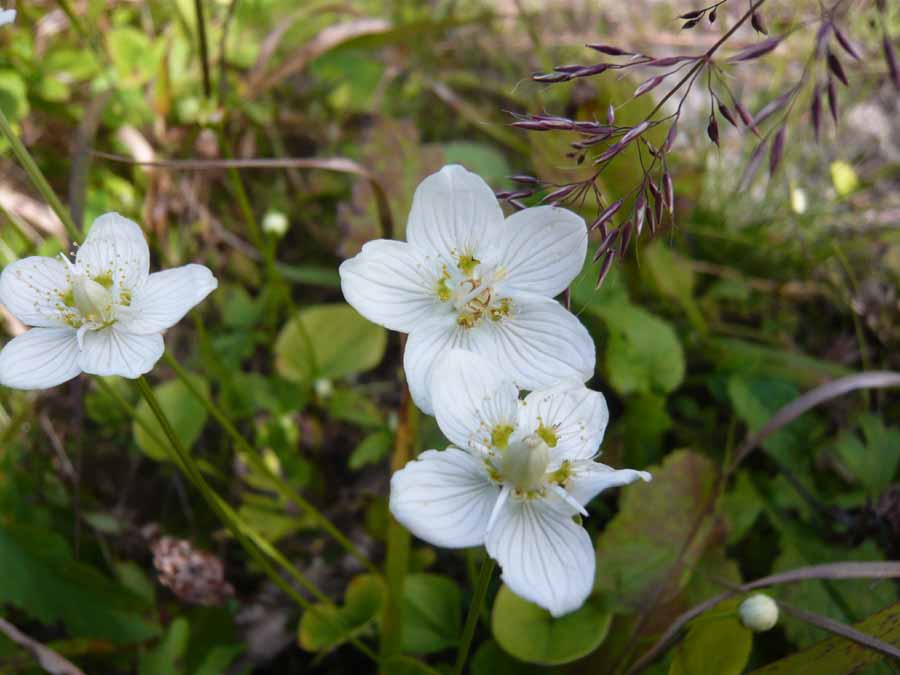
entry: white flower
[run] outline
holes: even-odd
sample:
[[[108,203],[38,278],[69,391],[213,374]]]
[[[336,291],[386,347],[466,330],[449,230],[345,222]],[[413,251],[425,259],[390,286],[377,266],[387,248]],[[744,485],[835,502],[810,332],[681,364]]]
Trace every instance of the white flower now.
[[[547,206],[525,209],[505,219],[492,190],[480,177],[452,164],[427,178],[417,187],[407,225],[407,242],[380,239],[367,243],[358,255],[340,266],[343,293],[348,302],[367,319],[393,330],[409,333],[403,363],[413,400],[425,412],[432,413],[428,384],[434,361],[439,354],[454,347],[475,351],[504,366],[518,386],[532,390],[571,376],[583,382],[593,374],[596,350],[588,333],[575,316],[553,299],[570,284],[583,267],[587,246],[587,228],[582,218],[565,209]]]
[[[609,418],[605,398],[574,379],[518,399],[518,390],[496,365],[473,353],[454,349],[439,359],[434,367],[431,390],[437,421],[444,435],[455,445],[443,451],[428,450],[392,476],[390,508],[395,517],[415,535],[434,545],[453,548],[485,545],[490,556],[502,565],[502,579],[513,592],[559,616],[579,608],[592,591],[596,556],[589,536],[576,517],[586,514],[584,506],[603,489],[651,478],[647,472],[614,469],[594,461]]]
[[[0,26],[13,23],[16,17],[16,10],[10,9],[4,10],[0,8]]]
[[[14,338],[0,351],[0,385],[21,389],[44,389],[64,382],[83,372],[99,375],[118,375],[134,379],[150,370],[164,352],[163,333],[218,286],[217,280],[206,266],[193,264],[149,275],[149,250],[143,232],[137,224],[115,213],[106,213],[95,220],[83,245],[79,248],[74,263],[63,254],[59,258],[29,257],[7,265],[0,277],[0,302],[23,323],[34,328]]]

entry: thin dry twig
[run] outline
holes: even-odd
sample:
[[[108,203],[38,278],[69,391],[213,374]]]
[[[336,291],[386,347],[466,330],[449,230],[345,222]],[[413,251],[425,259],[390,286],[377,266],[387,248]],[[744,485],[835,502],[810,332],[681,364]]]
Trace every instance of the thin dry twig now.
[[[353,160],[341,157],[319,158],[259,158],[203,160],[168,160],[136,161],[126,156],[94,150],[93,154],[98,157],[112,161],[145,167],[154,167],[172,170],[195,171],[227,169],[283,169],[294,168],[333,171],[357,176],[369,182],[375,195],[380,221],[384,232],[393,232],[393,220],[386,192],[377,179],[369,170]]]
[[[736,595],[760,588],[808,580],[876,578],[900,578],[900,562],[842,562],[808,566],[764,577],[733,588],[706,600],[691,608],[674,620],[651,648],[631,666],[628,673],[636,673],[649,665],[674,643],[681,630],[688,622],[722,602]],[[841,623],[842,628],[848,628]]]
[[[6,637],[22,647],[33,655],[42,669],[51,675],[85,675],[82,670],[53,650],[23,633],[15,626],[4,619],[0,617],[0,629]]]

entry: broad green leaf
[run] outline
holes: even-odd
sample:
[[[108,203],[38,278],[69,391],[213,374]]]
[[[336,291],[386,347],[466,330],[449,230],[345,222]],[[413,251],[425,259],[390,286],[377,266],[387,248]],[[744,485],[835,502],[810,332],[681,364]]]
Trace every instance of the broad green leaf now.
[[[62,621],[73,636],[105,639],[120,643],[140,642],[158,635],[159,628],[140,615],[148,606],[142,599],[113,582],[95,568],[74,558],[65,541],[54,532],[10,524],[0,524],[0,603],[10,603],[42,623],[49,624]]]
[[[857,580],[814,580],[780,586],[771,590],[773,596],[789,604],[847,623],[869,615],[896,601],[898,597],[897,588],[888,580],[876,581],[861,579]],[[809,565],[850,560],[857,561],[880,561],[885,556],[873,542],[867,541],[853,549],[828,544],[817,529],[805,526],[769,509],[768,515],[779,534],[780,553],[773,566],[773,573],[785,571]],[[799,647],[805,647],[824,637],[826,633],[822,629],[786,616],[781,625],[788,637]]]
[[[472,659],[470,667],[471,675],[538,675],[547,671],[543,668],[517,660],[502,650],[494,640],[485,640],[479,647]]]
[[[388,454],[391,448],[393,440],[393,436],[388,431],[376,431],[363,439],[352,452],[348,462],[349,467],[355,471],[369,464],[373,464],[378,462]]]
[[[493,145],[464,141],[455,141],[442,144],[445,162],[449,164],[459,164],[480,176],[491,185],[496,187],[508,181],[507,177],[511,172],[504,156]]]
[[[860,673],[865,666],[882,661],[885,657],[872,650],[838,636],[832,636],[808,648],[753,671],[750,675],[846,675],[850,673]],[[895,646],[900,646],[900,603],[896,603],[854,625],[857,630]]]
[[[716,472],[711,462],[704,456],[689,450],[677,450],[666,457],[662,465],[648,468],[653,477],[652,483],[634,483],[622,489],[619,511],[597,540],[597,588],[610,594],[622,607],[637,610],[647,607],[649,603],[670,599],[688,582],[691,570],[700,558],[714,530],[713,518],[706,518],[682,558],[683,566],[675,567],[681,551],[695,523],[701,514],[714,487]]]
[[[197,400],[181,380],[173,380],[154,387],[154,392],[162,409],[183,446],[188,450],[199,437],[207,420],[207,411],[201,402]],[[135,442],[148,456],[159,461],[169,461],[171,449],[163,430],[146,401],[142,400],[136,408],[136,418],[143,420],[152,433],[135,420],[132,425]],[[207,397],[209,393],[208,382],[198,375],[191,375],[191,382]]]
[[[670,393],[682,383],[685,371],[685,358],[681,344],[673,328],[669,323],[639,307],[628,305],[619,305],[612,307],[602,307],[598,309],[606,322],[609,335],[606,351],[606,366],[610,383],[619,394],[644,393]]]
[[[219,675],[229,672],[229,666],[245,649],[245,645],[222,645],[214,647],[207,653],[206,657],[197,669],[190,675]]]
[[[360,373],[372,369],[380,363],[386,350],[387,334],[385,329],[366,320],[348,305],[341,303],[308,307],[303,310],[282,329],[275,343],[276,369],[286,379],[298,382],[309,382],[319,378],[332,379]]]
[[[18,73],[13,70],[0,70],[0,109],[11,122],[17,122],[28,114],[29,108],[26,83]]]
[[[111,59],[122,82],[133,87],[137,87],[149,81],[156,71],[162,52],[162,44],[152,42],[145,32],[129,26],[113,28],[105,34]]]
[[[553,618],[548,611],[517,596],[504,585],[495,598],[492,614],[492,629],[495,640],[508,653],[518,659],[534,664],[553,665],[567,663],[582,657],[596,649],[606,637],[612,618],[612,614],[605,602],[594,597],[590,598],[581,609],[558,618]]]
[[[643,249],[641,270],[661,295],[680,304],[694,326],[705,331],[705,320],[694,298],[695,277],[689,262],[660,239]]]
[[[749,659],[752,646],[752,632],[743,627],[736,616],[718,617],[707,617],[702,616],[692,622],[684,639],[676,645],[668,675],[694,675],[702,673],[721,675],[741,675]],[[724,603],[711,611],[717,613],[726,609],[728,605]],[[735,609],[737,603],[733,602],[731,608]]]
[[[386,590],[382,579],[374,575],[360,575],[351,580],[345,593],[345,603],[341,606],[329,606],[322,603],[318,603],[304,612],[299,625],[298,637],[300,646],[307,651],[319,651],[331,649],[363,631],[378,615],[385,600]]]
[[[342,420],[363,428],[379,428],[384,426],[385,420],[382,412],[374,402],[356,389],[346,388],[336,388],[328,401],[328,412],[336,420]]]
[[[895,476],[900,458],[900,430],[894,427],[887,428],[879,417],[868,413],[861,416],[858,422],[862,435],[862,440],[857,433],[850,432],[843,434],[835,444],[835,448],[842,462],[868,491],[876,494],[889,485]]]
[[[728,396],[737,414],[748,427],[751,432],[758,430],[782,407],[799,397],[800,393],[796,386],[788,382],[766,378],[736,375],[729,379],[727,387]],[[811,425],[809,417],[803,417],[786,425],[768,437],[762,444],[775,458],[791,467],[801,468],[809,456],[808,438]]]
[[[182,617],[177,617],[172,623],[164,636],[156,647],[140,655],[139,666],[139,675],[173,675],[184,672],[180,665],[187,649],[190,633],[190,626],[188,620]]]
[[[789,382],[805,388],[819,385],[825,379],[831,379],[850,374],[851,370],[839,364],[796,353],[757,344],[733,338],[715,337],[704,341],[703,348],[710,361],[716,362],[721,370],[726,371],[751,374],[755,377],[771,378]]]
[[[404,580],[404,611],[403,615],[404,627],[403,631],[404,651],[417,654],[431,653],[457,644],[461,627],[461,594],[456,582],[447,577],[433,574],[410,574]]]
[[[361,50],[347,49],[339,49],[323,55],[310,64],[309,71],[318,81],[319,86],[323,92],[327,92],[327,98],[331,106],[337,110],[352,113],[371,112],[372,99],[382,79],[385,65],[378,59],[373,59],[371,54]]]
[[[623,464],[631,468],[640,469],[660,460],[663,451],[663,437],[673,425],[666,408],[667,401],[665,397],[655,394],[638,394],[627,399],[624,411],[619,423],[623,433],[625,445],[625,460]]]

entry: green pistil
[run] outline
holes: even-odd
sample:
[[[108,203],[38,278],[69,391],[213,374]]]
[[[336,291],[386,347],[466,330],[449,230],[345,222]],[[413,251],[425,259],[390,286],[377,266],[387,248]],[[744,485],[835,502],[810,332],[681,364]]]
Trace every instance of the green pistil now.
[[[481,261],[470,255],[464,255],[459,258],[458,267],[465,275],[469,277],[473,276],[475,270]]]
[[[93,278],[94,281],[102,286],[108,290],[112,287],[113,283],[111,272],[106,272]]]
[[[552,448],[556,447],[558,440],[557,434],[554,429],[546,427],[542,422],[535,433],[546,443],[548,447]]]
[[[493,446],[499,449],[506,449],[508,446],[510,436],[514,430],[512,426],[508,425],[496,425],[492,431],[491,436],[491,442]]]

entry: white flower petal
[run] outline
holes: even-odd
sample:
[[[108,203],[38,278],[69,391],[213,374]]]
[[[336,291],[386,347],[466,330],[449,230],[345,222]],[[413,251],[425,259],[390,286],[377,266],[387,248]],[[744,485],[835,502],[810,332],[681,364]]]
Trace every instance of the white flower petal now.
[[[9,341],[0,352],[0,385],[17,389],[46,389],[70,380],[81,372],[78,362],[79,350],[75,330],[71,328],[40,328],[31,329]]]
[[[16,16],[16,10],[10,9],[5,10],[0,10],[0,26],[7,24],[14,23]]]
[[[84,372],[96,375],[116,375],[133,379],[150,371],[164,352],[164,342],[161,334],[140,335],[121,332],[114,326],[102,330],[86,332],[83,337],[82,351],[79,360],[79,365]]]
[[[439,355],[453,348],[469,349],[471,344],[470,333],[457,325],[455,316],[447,315],[430,318],[414,328],[407,339],[404,353],[403,362],[408,388],[415,404],[426,414],[433,414],[430,388],[432,369],[436,359]]]
[[[651,481],[651,473],[627,469],[616,470],[606,465],[592,461],[584,461],[573,464],[572,468],[573,474],[564,487],[567,492],[576,500],[584,506],[604,490],[629,484],[638,480]]]
[[[428,450],[394,474],[391,480],[390,509],[396,519],[418,537],[434,545],[451,548],[478,546],[484,543],[484,534],[493,506],[497,499],[499,489],[489,479],[482,461],[459,449],[450,447],[443,451]]]
[[[507,218],[502,227],[491,231],[488,236],[489,252],[485,253],[485,261],[506,270],[506,275],[497,287],[500,295],[511,295],[519,293],[531,293],[548,297],[556,296],[566,288],[581,271],[587,251],[588,235],[587,226],[581,217],[567,209],[551,206],[538,206],[520,211]]]
[[[438,283],[441,271],[441,261],[425,254],[409,243],[382,239],[366,243],[358,255],[343,262],[339,268],[342,290],[346,301],[365,317],[392,330],[410,332],[417,323],[440,311],[449,312],[450,308],[438,299]]]
[[[64,326],[59,308],[63,302],[63,297],[69,288],[66,267],[60,259],[35,256],[15,261],[4,268],[0,280],[0,302],[18,319],[29,326],[58,327]]]
[[[471,350],[484,355],[502,366],[520,389],[533,390],[551,386],[564,379],[574,378],[583,382],[593,375],[595,363],[595,346],[588,332],[576,317],[554,300],[532,295],[513,297],[510,315],[498,321],[485,320],[470,330]]]
[[[447,165],[440,171],[425,178],[416,189],[407,225],[407,240],[422,251],[440,256],[449,264],[456,264],[460,255],[472,255],[478,253],[481,242],[488,230],[501,227],[504,219],[500,206],[492,190],[482,178],[458,165]]]
[[[137,224],[117,213],[107,213],[97,218],[93,223],[85,241],[76,254],[76,261],[88,276],[95,277],[110,273],[113,282],[119,287],[134,291],[147,279],[149,272],[149,249],[143,232]]]
[[[519,415],[519,426],[522,431],[531,433],[543,426],[557,442],[551,445],[551,464],[557,466],[563,460],[583,460],[595,456],[602,441],[609,417],[606,401],[601,393],[588,389],[579,380],[568,380],[550,388],[531,392],[521,403]]]
[[[584,528],[573,521],[576,510],[552,492],[548,492],[545,498],[526,499],[510,498],[498,516],[486,540],[487,552],[502,566],[502,580],[517,595],[546,609],[555,617],[574,611],[584,603],[593,588],[595,569],[595,553],[589,536]]]
[[[195,263],[151,274],[144,285],[134,292],[131,304],[118,310],[119,331],[144,335],[163,332],[180,320],[218,286],[218,281],[207,267]]]
[[[514,384],[497,365],[474,353],[458,349],[454,349],[440,355],[435,362],[431,378],[431,401],[439,427],[446,437],[453,443],[463,448],[473,449],[491,445],[492,432],[499,427],[509,427],[508,436],[516,426],[518,414],[518,391]]]

